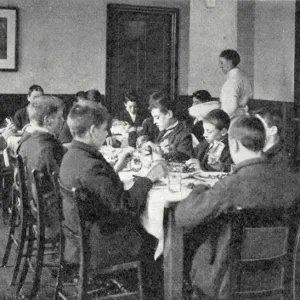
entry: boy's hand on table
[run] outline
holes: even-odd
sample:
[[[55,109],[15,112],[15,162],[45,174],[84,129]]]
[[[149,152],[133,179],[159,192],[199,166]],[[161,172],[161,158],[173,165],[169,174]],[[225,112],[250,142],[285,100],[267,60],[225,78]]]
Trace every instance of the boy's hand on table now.
[[[119,155],[118,160],[114,167],[115,171],[118,172],[122,171],[127,165],[131,160],[132,158],[132,154],[135,150],[134,148],[130,147],[129,148],[125,150]]]
[[[199,160],[195,158],[192,158],[188,160],[188,162],[187,160],[185,164],[190,168],[194,168],[196,171],[200,171],[201,169]]]

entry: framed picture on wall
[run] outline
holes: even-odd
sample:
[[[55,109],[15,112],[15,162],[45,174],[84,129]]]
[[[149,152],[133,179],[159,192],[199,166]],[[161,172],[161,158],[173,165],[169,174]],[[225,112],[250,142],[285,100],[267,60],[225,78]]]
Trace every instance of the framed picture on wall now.
[[[17,8],[10,8],[0,7],[0,71],[17,71],[17,40],[18,12]]]

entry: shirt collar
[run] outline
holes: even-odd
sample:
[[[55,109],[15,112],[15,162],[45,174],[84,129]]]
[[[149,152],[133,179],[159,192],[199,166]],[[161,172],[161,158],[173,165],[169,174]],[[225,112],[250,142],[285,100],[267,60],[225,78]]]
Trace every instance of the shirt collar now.
[[[259,164],[267,164],[269,163],[266,157],[265,156],[261,156],[263,157],[257,158],[246,160],[238,164],[234,167],[233,174],[236,173],[241,169],[248,166]]]
[[[178,120],[173,124],[171,125],[165,130],[168,131],[174,129],[178,124],[179,123]]]
[[[55,135],[47,129],[39,126],[33,125],[35,124],[30,124],[30,126],[32,130],[32,132],[36,131],[49,133],[50,134]]]
[[[132,120],[136,118],[137,114],[133,114],[128,111],[127,111],[130,116]]]
[[[226,136],[221,139],[222,140],[216,141],[216,140],[211,143],[210,142],[209,148],[216,147],[218,145],[222,145],[226,146],[227,142],[228,142],[227,135]]]
[[[71,147],[74,148],[79,148],[89,152],[96,153],[97,153],[101,154],[96,147],[85,143],[77,140],[73,139],[71,143],[70,149]]]
[[[283,146],[284,146],[282,141],[280,140],[279,142],[274,145],[266,151],[265,152],[264,151],[265,155],[269,156],[273,156],[280,152],[283,148]]]

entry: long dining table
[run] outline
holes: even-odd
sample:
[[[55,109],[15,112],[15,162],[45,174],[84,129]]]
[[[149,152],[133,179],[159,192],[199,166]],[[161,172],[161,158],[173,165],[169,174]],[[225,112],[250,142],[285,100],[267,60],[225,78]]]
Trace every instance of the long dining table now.
[[[171,300],[182,299],[183,279],[183,229],[177,226],[174,217],[175,208],[177,203],[187,197],[191,191],[192,185],[201,184],[213,185],[218,179],[204,178],[194,177],[193,174],[182,173],[181,188],[180,192],[169,192],[167,178],[165,178],[153,184],[153,188],[149,191],[145,210],[140,218],[142,225],[147,232],[157,238],[158,242],[154,257],[155,260],[163,254],[164,276],[164,300]],[[119,173],[120,178],[124,183],[125,189],[129,189],[133,185],[134,179],[134,175],[142,176],[146,171],[134,172],[129,169]]]

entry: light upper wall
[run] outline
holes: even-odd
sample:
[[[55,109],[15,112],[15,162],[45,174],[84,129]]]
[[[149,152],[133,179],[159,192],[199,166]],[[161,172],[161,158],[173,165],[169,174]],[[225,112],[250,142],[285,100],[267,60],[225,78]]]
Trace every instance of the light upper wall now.
[[[79,0],[2,0],[1,6],[15,6],[19,8],[19,68],[18,72],[0,72],[0,79],[1,93],[26,93],[30,85],[39,84],[44,87],[46,93],[69,93],[73,94],[79,90],[84,90],[96,88],[105,93],[106,64],[106,12],[108,3],[117,3],[133,5],[142,5],[180,8],[179,53],[179,94],[186,94],[188,86],[189,26],[189,0],[183,0]]]
[[[220,52],[227,48],[231,48],[236,49],[237,45],[237,1],[233,0],[216,0],[216,4],[214,8],[206,8],[204,0],[191,0],[190,9],[190,36],[189,79],[189,86],[188,90],[190,94],[199,89],[206,89],[215,97],[219,96],[222,83],[224,82],[224,76],[220,70],[218,60]]]
[[[189,94],[198,89],[206,89],[215,97],[219,97],[221,87],[225,79],[218,66],[218,57],[221,51],[227,48],[237,49],[241,55],[241,62],[240,66],[248,75],[253,85],[253,98],[258,99],[294,102],[294,66],[295,44],[295,0],[216,0],[215,8],[205,8],[205,0],[191,0],[190,15],[190,52],[189,63],[190,67],[189,76]]]
[[[293,101],[295,26],[295,0],[216,0],[216,7],[211,9],[205,7],[205,0],[57,0],[1,0],[1,6],[15,6],[19,8],[20,27],[19,34],[19,72],[0,72],[0,93],[26,93],[29,86],[35,83],[42,85],[47,93],[74,93],[79,90],[96,88],[105,93],[106,43],[106,8],[108,3],[120,3],[124,4],[175,7],[180,9],[179,79],[178,93],[182,95],[193,92],[198,89],[207,89],[214,97],[218,97],[225,78],[219,68],[218,57],[221,51],[226,48],[234,48],[241,52],[242,59],[241,66],[248,74],[254,86],[254,98],[285,101]],[[239,4],[249,2],[251,11],[244,5]]]
[[[275,1],[255,1],[255,29],[254,52],[254,98],[259,99],[294,102],[294,74],[295,40],[295,0]]]

